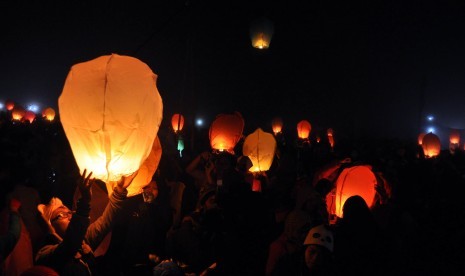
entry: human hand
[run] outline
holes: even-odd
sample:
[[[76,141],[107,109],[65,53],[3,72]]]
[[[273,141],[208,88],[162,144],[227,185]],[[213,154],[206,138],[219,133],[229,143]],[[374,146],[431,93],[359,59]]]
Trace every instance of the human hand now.
[[[118,181],[116,187],[113,189],[115,190],[119,193],[121,194],[122,193],[127,189],[134,179],[138,172],[139,171],[135,171],[135,172],[128,176],[122,176],[122,178]]]
[[[21,202],[17,199],[15,198],[11,198],[10,201],[10,210],[13,212],[19,212],[19,209],[21,205]]]
[[[91,179],[93,172],[90,172],[87,176],[87,169],[84,169],[83,173],[78,181],[78,186],[81,196],[81,200],[88,202],[90,202],[91,198],[91,187],[94,182],[94,179]]]

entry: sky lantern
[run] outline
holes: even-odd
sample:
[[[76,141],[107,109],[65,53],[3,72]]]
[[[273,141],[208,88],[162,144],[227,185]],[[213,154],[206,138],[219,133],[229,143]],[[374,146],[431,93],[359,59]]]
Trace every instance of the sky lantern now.
[[[222,151],[226,151],[234,154],[234,148],[238,141],[241,139],[244,127],[244,121],[242,115],[238,112],[231,114],[222,114],[218,115],[212,123],[209,130],[209,134],[210,144],[213,150]]]
[[[274,25],[270,20],[265,17],[261,17],[251,22],[250,29],[250,35],[253,48],[262,49],[267,49],[269,48],[274,31]]]
[[[171,124],[173,129],[175,133],[182,131],[184,124],[184,119],[183,115],[179,114],[174,114],[171,119]]]
[[[281,118],[277,117],[272,120],[272,130],[275,136],[281,133],[282,132],[283,122]]]
[[[72,67],[66,79],[63,90],[59,98],[59,112],[64,131],[69,142],[75,159],[82,173],[84,169],[92,171],[94,177],[106,182],[108,190],[123,176],[131,175],[141,167],[151,153],[162,118],[163,106],[162,100],[156,85],[157,75],[144,63],[134,57],[112,54],[99,57],[95,59],[77,64]]]
[[[24,119],[28,121],[30,122],[28,123],[33,123],[34,120],[36,116],[35,113],[29,110],[27,110],[26,112],[25,110]]]
[[[327,131],[328,141],[332,149],[333,147],[334,149],[334,132],[332,128],[329,128]]]
[[[373,205],[376,193],[375,186],[377,182],[375,174],[371,171],[371,166],[367,165],[359,165],[343,169],[336,180],[333,192],[329,193],[326,198],[329,214],[337,216],[339,218],[343,217],[342,209],[346,200],[350,197],[356,195],[361,196],[370,208]]]
[[[440,140],[438,136],[431,132],[430,132],[423,137],[422,142],[422,146],[424,153],[425,156],[429,158],[435,157],[439,155],[441,148]]]
[[[311,124],[306,120],[301,120],[297,125],[297,130],[298,138],[305,140],[307,140],[309,137],[311,130]]]
[[[244,141],[243,148],[243,155],[248,157],[252,162],[253,166],[248,171],[255,172],[259,172],[268,171],[272,164],[275,155],[276,147],[276,141],[272,133],[263,132],[261,128],[259,128],[247,136]]]
[[[14,107],[15,106],[14,101],[10,100],[6,100],[5,102],[5,106],[8,111],[12,111]]]
[[[11,116],[14,121],[21,121],[23,118],[26,112],[26,110],[22,107],[18,105],[16,105],[12,110]]]
[[[425,133],[420,133],[418,137],[418,144],[421,145],[422,145],[423,138],[425,135]]]
[[[453,150],[458,148],[459,147],[460,139],[460,134],[459,130],[455,129],[452,129],[449,136],[450,144],[450,149]]]
[[[49,121],[53,121],[55,117],[55,113],[56,114],[54,109],[50,107],[47,108],[42,111],[42,115],[45,119]]]

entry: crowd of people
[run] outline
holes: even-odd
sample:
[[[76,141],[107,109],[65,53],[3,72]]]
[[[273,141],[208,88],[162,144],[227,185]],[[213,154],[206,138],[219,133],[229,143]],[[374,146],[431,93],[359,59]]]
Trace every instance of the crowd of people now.
[[[325,140],[299,143],[277,139],[277,150],[271,167],[267,172],[250,173],[251,160],[242,154],[242,138],[233,152],[214,152],[207,146],[196,148],[186,147],[181,157],[175,146],[175,135],[168,128],[160,128],[159,135],[163,152],[156,172],[141,194],[127,197],[127,189],[137,172],[120,180],[110,194],[101,180],[92,178],[92,171],[79,171],[59,120],[49,122],[38,119],[33,123],[13,122],[3,113],[0,122],[1,163],[0,170],[1,206],[0,249],[1,275],[306,275],[461,275],[465,272],[464,259],[464,209],[461,192],[465,179],[465,155],[462,150],[444,151],[436,158],[425,158],[415,141],[359,139],[336,140],[334,148]],[[343,168],[368,163],[377,177],[375,203],[368,203],[360,196],[350,196],[343,206],[343,216],[336,218],[328,211],[326,199]],[[208,136],[201,138],[208,145]]]

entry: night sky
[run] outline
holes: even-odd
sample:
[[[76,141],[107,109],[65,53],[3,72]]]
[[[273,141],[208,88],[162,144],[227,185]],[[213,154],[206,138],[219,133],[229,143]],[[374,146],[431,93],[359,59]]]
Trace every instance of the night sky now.
[[[284,119],[284,131],[294,131],[298,120],[307,119],[316,131],[331,127],[338,134],[350,137],[360,137],[367,135],[413,139],[427,126],[424,118],[430,114],[434,115],[436,127],[443,129],[454,128],[465,129],[465,3],[448,4],[438,1],[369,1],[363,4],[344,1],[239,1],[192,0],[188,2],[175,0],[154,1],[55,1],[1,1],[0,100],[11,99],[23,105],[34,102],[43,107],[56,107],[66,77],[72,65],[113,53],[133,56],[148,64],[158,76],[158,87],[164,102],[164,118],[169,119],[174,112],[182,112],[189,121],[201,115],[209,124],[216,114],[238,111],[244,116],[247,132],[251,132],[258,127],[271,132],[271,121],[276,115]],[[269,50],[261,51],[251,47],[249,35],[250,21],[262,15],[267,16],[274,24],[275,31]]]

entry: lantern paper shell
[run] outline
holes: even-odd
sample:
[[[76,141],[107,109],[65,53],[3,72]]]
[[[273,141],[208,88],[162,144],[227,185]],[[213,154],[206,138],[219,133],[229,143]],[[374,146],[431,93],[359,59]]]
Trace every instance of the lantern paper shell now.
[[[8,111],[12,111],[14,107],[15,106],[14,101],[10,100],[6,100],[5,105],[5,106]]]
[[[174,114],[171,119],[171,121],[172,127],[175,132],[178,132],[182,130],[184,125],[184,119],[183,115],[179,114]]]
[[[422,146],[424,153],[425,156],[431,158],[439,155],[441,148],[440,140],[438,136],[433,133],[428,133],[423,137],[422,142]]]
[[[15,106],[12,111],[12,119],[17,121],[21,121],[25,115],[26,111],[20,106]]]
[[[421,145],[422,145],[423,138],[425,135],[425,133],[420,133],[418,137],[418,144]]]
[[[157,77],[146,64],[132,57],[113,54],[99,57],[93,60],[77,64],[72,67],[67,77],[62,93],[59,98],[59,112],[62,124],[77,163],[81,171],[85,169],[93,172],[93,176],[105,182],[118,181],[122,176],[130,175],[139,169],[150,153],[162,119],[162,110],[163,106],[161,97],[156,86]]]
[[[274,134],[263,132],[259,127],[256,131],[246,137],[243,146],[243,155],[249,157],[252,162],[253,166],[248,170],[252,172],[268,171],[272,164],[274,157],[276,149],[276,141],[273,135]]]
[[[460,132],[458,130],[454,129],[450,131],[449,139],[451,144],[459,144],[460,142]]]
[[[272,120],[272,130],[275,135],[282,132],[283,122],[281,118],[277,117]]]
[[[352,167],[343,170],[338,177],[335,183],[335,196],[334,198],[330,192],[326,199],[328,203],[328,211],[330,214],[334,214],[341,219],[343,215],[342,209],[346,200],[351,196],[358,195],[363,198],[370,208],[373,204],[376,192],[375,190],[375,186],[377,182],[376,177],[372,171],[371,166],[365,165],[361,165]]]
[[[299,138],[302,139],[308,139],[309,136],[311,131],[311,124],[306,120],[301,120],[297,125],[297,133]]]
[[[28,121],[30,122],[28,123],[33,123],[34,120],[36,115],[35,114],[34,112],[27,110],[26,112],[25,110],[24,119]]]
[[[128,197],[134,196],[139,194],[143,192],[143,188],[149,184],[152,179],[155,172],[158,167],[161,157],[162,153],[162,149],[160,141],[157,136],[153,143],[152,148],[148,157],[140,167],[134,179],[128,188],[127,187],[128,193]],[[107,190],[112,188],[110,183],[107,183]]]
[[[212,149],[222,151],[227,151],[234,154],[234,148],[235,146],[242,136],[243,131],[244,127],[244,122],[243,118],[241,114],[236,112],[232,114],[222,114],[218,115],[212,123],[209,130],[209,138]]]
[[[272,22],[268,19],[264,17],[260,17],[252,22],[250,28],[250,33],[252,45],[255,48],[261,49],[265,49],[269,48],[274,31],[274,27]]]
[[[42,113],[42,115],[45,119],[49,121],[53,121],[55,117],[56,114],[54,109],[50,107],[49,107],[45,109],[44,109]]]

